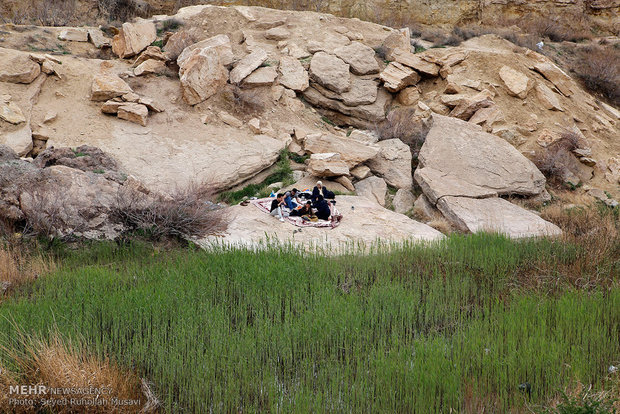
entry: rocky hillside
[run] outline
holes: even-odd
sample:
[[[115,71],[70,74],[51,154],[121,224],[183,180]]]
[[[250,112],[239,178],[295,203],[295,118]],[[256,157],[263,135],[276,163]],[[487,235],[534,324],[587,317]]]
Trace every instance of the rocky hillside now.
[[[432,1],[420,0],[337,0],[173,0],[81,0],[69,2],[63,1],[44,1],[5,0],[0,7],[0,17],[11,20],[28,18],[58,25],[102,19],[125,20],[134,16],[144,16],[154,14],[172,14],[181,7],[197,4],[228,5],[247,5],[294,10],[306,10],[330,13],[344,17],[353,17],[385,24],[403,26],[413,24],[440,25],[444,24],[453,25],[472,23],[494,24],[513,19],[523,19],[534,20],[539,16],[550,17],[564,28],[590,27],[600,32],[619,34],[620,24],[617,18],[620,8],[620,2],[616,0],[545,0],[531,1],[509,0],[436,0]]]
[[[381,207],[390,206],[399,213],[415,212],[425,222],[444,220],[462,231],[497,230],[515,237],[560,233],[557,227],[509,200],[517,198],[540,204],[549,198],[545,176],[613,206],[619,194],[620,154],[619,111],[593,98],[548,58],[492,35],[471,39],[460,46],[432,49],[415,54],[408,31],[314,12],[292,12],[253,7],[194,6],[181,9],[173,18],[164,15],[125,24],[115,35],[94,28],[1,26],[4,47],[0,48],[0,140],[25,161],[50,169],[38,158],[55,148],[98,147],[115,160],[114,178],[105,177],[106,168],[93,167],[91,172],[80,170],[81,183],[112,180],[111,187],[125,186],[123,179],[161,193],[194,182],[208,182],[216,192],[258,181],[271,170],[285,148],[304,163],[293,163],[298,188],[305,188],[320,178],[332,189],[354,193],[373,202],[348,199],[344,206],[364,206],[368,220],[343,220],[340,241],[358,240],[366,226],[384,222],[364,238],[435,238],[439,235],[429,227]],[[257,212],[248,207],[234,207],[228,239],[252,241],[274,231],[272,220],[246,220]],[[0,180],[4,197],[0,209],[27,216],[28,194],[7,190],[12,180]],[[72,182],[67,167],[54,169],[63,179],[57,181],[60,191]],[[0,164],[0,175],[15,174],[15,156]],[[303,238],[313,242],[324,237],[323,233]],[[83,183],[75,191],[94,191]]]

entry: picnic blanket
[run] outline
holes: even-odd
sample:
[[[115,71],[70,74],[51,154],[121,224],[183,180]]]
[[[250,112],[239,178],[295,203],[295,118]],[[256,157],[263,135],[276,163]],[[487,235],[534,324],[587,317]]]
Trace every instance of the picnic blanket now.
[[[334,205],[332,208],[332,216],[339,219],[327,220],[319,220],[315,222],[302,220],[302,217],[284,217],[284,220],[298,227],[305,227],[334,228],[340,224],[340,219],[337,217],[342,217]],[[251,200],[250,203],[269,215],[271,204],[274,198],[263,198],[261,199]]]

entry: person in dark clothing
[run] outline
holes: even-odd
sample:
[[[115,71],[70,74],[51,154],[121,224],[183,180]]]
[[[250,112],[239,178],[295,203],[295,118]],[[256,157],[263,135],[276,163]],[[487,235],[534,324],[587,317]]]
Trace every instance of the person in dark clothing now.
[[[270,214],[273,216],[278,217],[280,221],[284,221],[284,216],[285,218],[286,214],[283,210],[283,208],[285,205],[284,198],[284,194],[277,194],[277,197],[272,201],[270,210]]]
[[[312,206],[310,201],[308,201],[308,202],[301,207],[301,208],[291,211],[290,216],[296,216],[300,217],[306,215],[312,215]]]
[[[324,186],[323,185],[321,181],[317,181],[317,185],[313,188],[312,196],[311,199],[314,204],[320,194],[324,199],[335,199],[335,194],[331,191],[330,191]]]
[[[313,207],[317,210],[316,212],[316,216],[320,219],[324,220],[328,220],[331,215],[331,209],[329,204],[324,198],[322,195],[318,195],[317,200],[314,204]]]
[[[322,195],[322,187],[323,189],[322,183],[321,181],[317,181],[316,185],[313,189],[311,199],[312,203],[316,203],[318,197]]]

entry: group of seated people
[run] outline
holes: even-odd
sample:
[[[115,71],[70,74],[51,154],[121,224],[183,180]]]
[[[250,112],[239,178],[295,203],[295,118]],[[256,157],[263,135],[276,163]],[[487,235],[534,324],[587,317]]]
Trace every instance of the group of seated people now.
[[[312,192],[309,201],[300,201],[300,192],[295,188],[285,193],[279,193],[272,202],[270,210],[271,215],[277,217],[284,222],[284,217],[291,216],[303,217],[312,220],[313,217],[323,220],[329,220],[332,213],[330,204],[336,202],[332,200],[335,198],[334,193],[328,190],[323,186],[321,181],[318,181]]]

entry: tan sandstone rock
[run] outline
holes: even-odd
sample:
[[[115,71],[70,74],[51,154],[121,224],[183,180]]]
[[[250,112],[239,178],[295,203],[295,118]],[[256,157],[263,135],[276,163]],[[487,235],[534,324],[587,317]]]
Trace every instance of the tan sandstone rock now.
[[[129,85],[118,76],[114,74],[106,73],[101,73],[94,76],[91,88],[91,100],[96,101],[106,101],[113,98],[118,97],[130,92],[133,92]]]
[[[310,77],[324,87],[338,93],[342,93],[348,91],[351,85],[351,77],[349,71],[349,65],[336,56],[323,52],[317,52],[313,57],[310,64]]]
[[[228,72],[222,63],[218,49],[214,47],[207,47],[193,54],[188,59],[183,60],[183,64],[180,68],[180,81],[183,92],[183,98],[185,102],[191,105],[197,104],[207,99],[215,94],[219,89],[225,85],[228,79]]]
[[[398,100],[402,105],[409,106],[414,105],[417,103],[421,96],[420,92],[417,87],[408,87],[400,91],[398,95]]]
[[[539,100],[546,109],[551,110],[564,111],[555,92],[554,92],[543,83],[538,81],[536,85],[536,90],[537,96]]]
[[[472,232],[488,232],[504,234],[512,238],[534,237],[541,236],[556,236],[562,233],[557,226],[544,220],[537,215],[498,197],[480,199],[446,196],[438,202],[437,207],[448,220],[461,230]]]
[[[234,84],[238,84],[264,63],[268,56],[266,51],[262,49],[257,48],[238,62],[230,73],[230,82]]]
[[[548,80],[555,85],[562,94],[566,96],[570,96],[574,93],[573,89],[574,87],[574,83],[572,79],[564,72],[558,67],[554,64],[550,62],[542,62],[544,63],[539,63],[534,66],[534,70],[540,73]]]
[[[28,55],[20,52],[9,49],[0,48],[0,82],[19,83],[30,84],[38,77],[41,72],[40,65],[31,60]]]
[[[499,75],[501,79],[506,87],[509,94],[523,99],[525,98],[532,87],[533,83],[526,75],[520,72],[515,70],[508,66],[504,66],[499,70]]]
[[[160,60],[148,59],[137,66],[134,70],[134,74],[137,76],[141,76],[149,74],[158,74],[162,73],[166,70],[166,66],[164,62]]]
[[[392,203],[394,210],[398,213],[404,214],[408,212],[413,209],[414,203],[416,199],[412,192],[409,190],[403,189],[399,189],[393,198]]]
[[[31,130],[30,125],[27,124],[22,126],[18,129],[14,131],[9,132],[5,132],[0,135],[0,142],[6,145],[14,151],[18,156],[23,157],[27,155],[31,151],[33,147],[32,134]]]
[[[311,174],[318,177],[335,177],[349,174],[349,169],[346,163],[341,158],[340,154],[336,153],[316,153],[311,155],[307,171]]]
[[[391,92],[397,92],[409,86],[417,84],[421,79],[418,73],[412,69],[397,62],[390,62],[386,68],[381,73],[380,78],[384,83],[384,87]]]
[[[416,180],[430,200],[435,203],[444,196],[489,197],[497,194],[501,195],[516,194],[533,196],[542,193],[545,187],[545,179],[535,165],[510,144],[497,136],[484,132],[480,127],[457,119],[434,114],[433,123],[419,154],[419,166],[415,173]]]
[[[118,118],[126,120],[143,126],[147,126],[148,108],[144,105],[136,103],[126,103],[119,107],[117,113]]]
[[[301,92],[305,90],[309,87],[309,76],[307,72],[300,63],[299,60],[289,56],[282,56],[279,65],[280,81],[279,79],[280,84],[295,91]]]
[[[84,29],[80,28],[66,28],[61,30],[57,38],[64,41],[88,42],[88,31]]]
[[[244,87],[252,87],[269,86],[273,85],[275,80],[278,75],[276,69],[270,66],[265,67],[261,67],[257,69],[244,79],[243,84]]]
[[[167,56],[163,53],[159,47],[155,46],[148,46],[139,56],[132,65],[133,68],[137,67],[144,62],[149,60],[153,60],[165,62],[168,60]]]
[[[177,59],[177,63],[180,68],[184,67],[186,61],[193,55],[202,53],[210,49],[215,49],[218,53],[220,62],[223,66],[228,67],[235,61],[230,39],[226,34],[221,34],[201,41],[186,47],[180,54]]]
[[[390,139],[376,143],[380,148],[379,152],[375,157],[368,161],[368,165],[373,172],[384,178],[387,183],[393,187],[411,190],[413,182],[411,167],[412,155],[410,148],[399,139]]]
[[[436,63],[429,62],[423,59],[417,55],[412,53],[408,50],[397,50],[394,54],[394,60],[415,70],[420,73],[430,76],[438,76],[440,67]]]
[[[376,156],[379,151],[378,147],[373,145],[367,145],[356,140],[337,136],[329,134],[322,134],[319,133],[306,136],[303,144],[305,150],[311,153],[339,153],[341,158],[350,169]]]
[[[355,41],[349,45],[343,46],[335,49],[333,53],[345,62],[350,65],[350,69],[354,74],[361,75],[376,73],[378,73],[380,69],[377,61],[375,57],[375,53],[373,49],[359,42]]]
[[[157,37],[154,23],[150,21],[145,21],[138,23],[123,23],[122,27],[118,34],[113,37],[112,44],[112,49],[115,54],[122,58],[132,57],[138,54],[153,42]]]
[[[14,102],[2,102],[0,99],[0,119],[3,119],[5,121],[16,125],[27,121],[20,107]]]
[[[372,176],[360,181],[355,184],[355,190],[357,195],[364,197],[377,203],[382,206],[385,206],[385,200],[387,193],[387,185],[384,179],[374,176]]]
[[[394,31],[387,37],[386,37],[381,46],[381,48],[385,54],[385,59],[392,61],[395,59],[395,51],[410,51],[411,47],[410,38],[404,33],[400,31]]]

